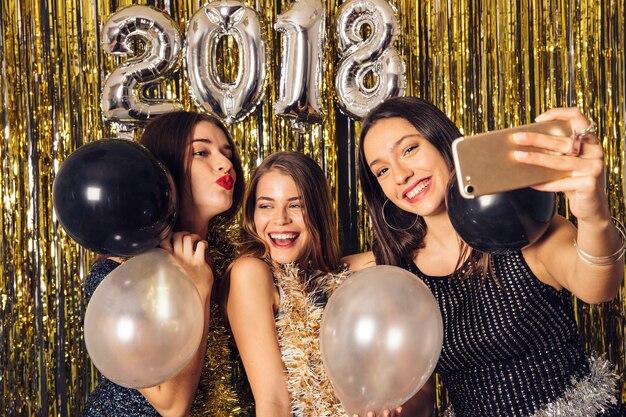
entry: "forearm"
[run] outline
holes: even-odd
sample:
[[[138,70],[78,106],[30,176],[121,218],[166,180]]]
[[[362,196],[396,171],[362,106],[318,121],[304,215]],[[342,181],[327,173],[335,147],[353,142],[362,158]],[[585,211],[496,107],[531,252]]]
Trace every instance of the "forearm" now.
[[[204,322],[202,338],[197,350],[188,364],[175,376],[157,386],[139,390],[142,394],[163,417],[177,417],[190,415],[189,414],[201,375],[204,362],[210,319],[210,291],[205,296],[201,297],[204,307]]]
[[[624,270],[624,260],[619,251],[622,245],[622,238],[607,213],[603,219],[591,221],[579,220],[576,238],[576,261],[574,278],[575,282],[575,294],[588,303],[596,303],[612,299],[617,293],[622,283]]]
[[[269,400],[265,401],[256,401],[255,399],[256,417],[292,417],[292,413],[290,403],[278,400],[273,401]]]

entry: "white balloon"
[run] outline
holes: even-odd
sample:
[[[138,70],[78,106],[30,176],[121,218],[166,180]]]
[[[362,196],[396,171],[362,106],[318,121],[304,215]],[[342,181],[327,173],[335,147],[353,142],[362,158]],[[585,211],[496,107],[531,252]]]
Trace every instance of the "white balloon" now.
[[[200,345],[204,323],[204,310],[198,291],[183,269],[169,253],[161,249],[151,249],[128,260],[111,272],[96,289],[87,307],[84,323],[85,344],[92,361],[101,373],[116,384],[131,388],[144,388],[157,385],[174,376],[188,364]]]
[[[295,130],[304,130],[304,123],[318,123],[322,121],[324,115],[320,109],[320,86],[322,81],[323,53],[323,47],[325,40],[325,21],[326,13],[320,0],[301,0],[294,3],[288,11],[278,16],[274,26],[276,30],[283,33],[281,69],[279,84],[279,96],[274,105],[275,114],[290,119]]]
[[[133,48],[133,41],[138,38],[143,40],[146,45],[145,50],[140,55],[127,60],[117,68],[107,77],[102,91],[101,105],[105,117],[111,121],[126,122],[148,119],[164,113],[182,109],[181,103],[174,101],[148,99],[141,96],[141,88],[162,78],[177,66],[182,46],[181,34],[175,22],[166,13],[149,6],[132,5],[119,10],[109,17],[102,30],[103,49],[110,54],[123,56],[137,53]]]
[[[357,414],[364,417],[370,410],[381,416],[385,409],[393,409],[409,400],[426,382],[434,370],[442,348],[443,338],[443,327],[441,315],[436,301],[427,286],[413,274],[400,268],[389,266],[376,266],[355,273],[338,288],[330,298],[324,312],[320,332],[320,347],[324,365],[337,395],[349,415]]]
[[[202,6],[190,19],[187,29],[185,49],[185,67],[190,93],[199,106],[221,118],[229,124],[244,118],[254,109],[263,96],[266,73],[266,49],[258,14],[249,6],[237,0],[217,0]],[[239,47],[239,64],[235,83],[225,83],[220,79],[217,69],[217,49],[220,38],[231,35]]]
[[[390,4],[383,0],[353,0],[343,4],[338,14],[337,25],[338,48],[342,57],[336,75],[335,86],[339,103],[343,111],[353,118],[360,119],[377,105],[391,97],[404,95],[406,88],[406,74],[405,63],[393,44],[397,31],[397,21],[394,10]],[[365,77],[372,72],[377,79],[375,86],[368,88],[365,84]],[[371,35],[365,39],[361,35],[364,24],[371,28]]]

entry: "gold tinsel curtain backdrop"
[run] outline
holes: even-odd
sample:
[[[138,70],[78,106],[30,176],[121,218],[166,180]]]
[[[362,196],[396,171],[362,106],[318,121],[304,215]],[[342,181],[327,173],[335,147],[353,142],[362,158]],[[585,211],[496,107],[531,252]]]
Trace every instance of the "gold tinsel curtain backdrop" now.
[[[82,320],[84,312],[83,283],[93,257],[65,235],[54,215],[51,202],[52,182],[61,162],[80,145],[101,138],[124,135],[137,137],[142,129],[106,122],[100,104],[104,80],[124,60],[103,51],[101,27],[112,13],[129,4],[149,4],[168,14],[182,29],[204,2],[185,0],[167,0],[151,2],[116,1],[2,0],[0,10],[0,80],[2,139],[0,143],[2,215],[0,221],[2,232],[0,290],[0,385],[2,389],[0,413],[5,416],[77,416],[97,377],[83,347]],[[458,0],[390,0],[396,11],[399,32],[395,45],[406,65],[407,95],[416,95],[438,104],[467,134],[527,123],[548,107],[576,105],[596,120],[606,153],[610,203],[615,216],[624,219],[624,147],[626,108],[625,0],[595,2],[584,0]],[[307,124],[303,132],[297,132],[283,119],[275,116],[272,105],[278,97],[281,62],[281,34],[273,28],[278,16],[292,6],[290,1],[252,0],[247,3],[258,11],[267,44],[268,64],[264,98],[248,117],[232,125],[248,174],[266,154],[283,149],[296,149],[312,155],[325,170],[338,202],[341,241],[345,254],[367,248],[372,237],[356,180],[355,141],[360,125],[339,111],[334,82],[339,60],[336,24],[340,2],[324,3],[327,41],[323,51],[323,79],[320,86],[324,122]],[[624,312],[626,300],[623,290],[616,301],[595,307],[577,303],[577,317],[586,349],[604,354],[617,365],[619,374],[624,378]],[[187,87],[183,70],[178,68],[151,93],[177,100],[187,109],[195,108]],[[218,65],[221,77],[233,79],[238,64],[232,39],[224,41]],[[568,207],[562,201],[558,211],[567,215]]]

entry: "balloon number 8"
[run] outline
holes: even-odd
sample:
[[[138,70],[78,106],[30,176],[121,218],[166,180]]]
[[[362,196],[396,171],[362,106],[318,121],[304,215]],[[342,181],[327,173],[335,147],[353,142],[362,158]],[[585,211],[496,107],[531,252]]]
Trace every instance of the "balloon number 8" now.
[[[180,56],[184,55],[185,74],[189,91],[199,107],[221,118],[230,124],[243,119],[257,106],[263,96],[266,78],[267,55],[259,17],[253,8],[237,0],[217,0],[203,5],[191,18],[187,27],[184,48],[180,30],[169,15],[151,6],[133,5],[119,10],[109,17],[101,32],[105,51],[115,55],[133,55],[108,75],[103,89],[101,105],[106,119],[118,122],[133,122],[147,119],[182,108],[180,101],[148,98],[142,94],[142,88],[157,84],[176,69]],[[339,104],[344,112],[354,118],[360,118],[377,104],[392,96],[405,94],[405,66],[397,50],[392,47],[397,25],[393,8],[384,0],[352,0],[342,5],[337,26],[341,60],[335,86]],[[295,129],[302,129],[304,123],[318,123],[323,117],[319,101],[323,67],[323,52],[326,14],[320,0],[300,0],[276,19],[275,30],[283,33],[283,46],[278,98],[274,106],[275,114],[290,119]],[[224,36],[230,36],[237,43],[239,54],[237,74],[234,82],[228,83],[220,79],[217,68],[217,45]],[[371,28],[371,35],[363,38],[356,35],[365,23]],[[133,41],[138,39],[146,44],[138,55]],[[370,72],[374,77],[374,86],[367,86],[364,80]]]

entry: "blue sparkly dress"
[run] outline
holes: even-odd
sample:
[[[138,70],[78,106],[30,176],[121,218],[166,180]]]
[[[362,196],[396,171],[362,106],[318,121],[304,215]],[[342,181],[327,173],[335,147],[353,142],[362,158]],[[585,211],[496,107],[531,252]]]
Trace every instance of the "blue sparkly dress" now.
[[[626,415],[625,409],[617,402],[616,377],[614,370],[607,362],[586,355],[579,343],[571,296],[566,290],[558,291],[540,281],[531,271],[520,252],[494,256],[493,266],[498,282],[490,277],[483,281],[479,276],[461,281],[463,269],[449,277],[435,277],[424,274],[411,261],[406,268],[424,281],[431,290],[438,303],[442,315],[444,328],[444,344],[436,370],[440,374],[452,405],[443,415],[461,417],[478,417],[621,416]]]
[[[83,413],[84,417],[159,417],[160,415],[150,404],[144,396],[137,390],[123,387],[114,383],[101,375],[97,386],[94,391],[90,394]],[[102,259],[95,262],[87,277],[86,284],[86,294],[87,302],[90,300],[95,290],[105,277],[120,264],[110,259]]]

